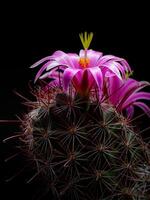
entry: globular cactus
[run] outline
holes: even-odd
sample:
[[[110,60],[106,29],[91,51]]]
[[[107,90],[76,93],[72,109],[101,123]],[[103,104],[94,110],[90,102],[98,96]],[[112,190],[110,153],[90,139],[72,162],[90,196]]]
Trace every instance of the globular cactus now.
[[[52,91],[48,90],[44,98],[39,100],[37,108],[35,108],[25,117],[24,131],[23,138],[24,136],[25,147],[36,161],[38,168],[38,172],[44,175],[50,186],[49,187],[56,199],[148,199],[148,195],[150,191],[149,185],[150,177],[150,150],[148,145],[144,141],[134,125],[126,118],[117,112],[115,108],[106,103],[101,104],[96,101],[85,101],[78,97],[73,97],[60,92],[52,99],[51,104],[47,104],[49,95]]]
[[[37,168],[37,172],[31,179],[40,174],[42,175],[49,190],[51,191],[52,199],[81,200],[79,199],[104,200],[110,199],[117,200],[146,200],[150,199],[150,150],[149,143],[144,140],[137,124],[133,117],[134,113],[134,105],[142,108],[146,114],[150,115],[149,107],[144,103],[138,100],[143,99],[150,100],[150,94],[147,92],[138,91],[150,83],[144,81],[139,82],[129,77],[132,72],[127,62],[123,59],[110,55],[102,57],[102,53],[91,50],[87,50],[92,39],[92,34],[88,35],[80,35],[81,40],[85,50],[80,50],[80,57],[76,54],[66,54],[61,51],[57,51],[51,56],[45,58],[39,61],[32,66],[33,68],[45,62],[37,74],[35,80],[46,78],[44,86],[40,86],[34,92],[36,98],[36,102],[28,102],[32,107],[29,112],[25,116],[21,126],[23,131],[21,139],[22,143],[22,149],[27,151],[31,158],[35,161]]]

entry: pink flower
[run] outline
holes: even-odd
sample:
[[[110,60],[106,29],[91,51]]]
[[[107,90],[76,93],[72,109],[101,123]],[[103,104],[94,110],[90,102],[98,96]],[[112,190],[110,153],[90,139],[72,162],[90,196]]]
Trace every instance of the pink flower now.
[[[75,91],[81,96],[88,97],[92,97],[92,92],[94,91],[94,96],[99,97],[99,101],[102,102],[104,101],[115,106],[118,112],[126,111],[129,118],[133,117],[134,110],[134,106],[137,106],[144,110],[150,117],[150,108],[143,102],[140,100],[150,100],[150,93],[146,92],[141,92],[140,90],[145,87],[150,85],[148,82],[143,81],[139,82],[133,79],[129,78],[129,76],[132,72],[130,67],[126,60],[112,55],[104,55],[100,52],[92,50],[88,50],[90,44],[92,40],[93,33],[88,34],[85,31],[84,35],[80,33],[80,38],[84,48],[84,50],[80,50],[79,55],[74,53],[65,53],[61,51],[57,51],[52,55],[44,58],[32,65],[31,68],[34,68],[42,64],[42,66],[36,75],[35,80],[47,78],[49,80],[48,87],[54,84],[61,86],[64,92],[68,92],[69,86],[73,85]],[[54,80],[51,82],[52,78]]]
[[[110,77],[107,84],[107,95],[109,103],[110,103],[115,106],[118,111],[121,112],[124,110],[126,110],[128,117],[130,118],[133,116],[134,112],[134,106],[137,106],[141,108],[146,114],[150,116],[150,108],[144,103],[140,101],[142,100],[150,100],[150,93],[146,92],[141,92],[140,90],[145,87],[148,86],[150,86],[150,83],[149,83],[145,81],[141,81],[139,82],[133,79],[129,78],[127,80],[125,79],[122,81],[114,76],[115,77]]]
[[[61,75],[62,76],[63,88],[66,92],[70,84],[71,84],[75,87],[76,91],[82,95],[88,95],[91,89],[93,88],[97,88],[100,94],[99,96],[101,96],[103,87],[104,77],[110,77],[114,76],[121,80],[123,78],[125,78],[126,72],[130,72],[131,71],[130,67],[126,61],[124,59],[110,55],[105,55],[105,56],[100,52],[95,51],[91,50],[80,50],[80,51],[79,55],[78,55],[74,53],[65,53],[61,51],[57,51],[51,56],[44,58],[37,62],[33,65],[30,67],[32,68],[36,67],[41,64],[44,63],[44,64],[38,72],[35,78],[35,82],[37,79],[52,78],[58,79],[60,78],[60,73],[58,72],[58,68],[62,70],[63,72]]]

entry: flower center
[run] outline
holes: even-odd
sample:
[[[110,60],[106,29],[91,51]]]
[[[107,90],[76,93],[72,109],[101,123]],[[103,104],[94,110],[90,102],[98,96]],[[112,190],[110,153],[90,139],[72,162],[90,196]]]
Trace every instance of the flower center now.
[[[90,60],[87,58],[80,58],[79,63],[81,67],[86,68],[88,67]]]

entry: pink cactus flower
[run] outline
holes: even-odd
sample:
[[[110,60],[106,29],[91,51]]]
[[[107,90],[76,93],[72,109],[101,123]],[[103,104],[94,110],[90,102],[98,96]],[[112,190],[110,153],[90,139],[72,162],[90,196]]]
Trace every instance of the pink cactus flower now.
[[[72,85],[77,93],[85,97],[89,97],[93,88],[98,94],[99,102],[106,101],[113,105],[120,112],[126,110],[128,117],[131,118],[134,112],[134,106],[138,106],[142,109],[150,116],[150,108],[144,103],[140,101],[141,99],[146,100],[150,100],[150,93],[146,92],[138,92],[143,88],[150,85],[148,82],[143,81],[139,82],[133,79],[129,78],[129,76],[132,72],[130,67],[126,60],[112,55],[105,55],[101,52],[96,51],[88,49],[92,39],[93,35],[92,33],[88,35],[85,32],[84,36],[80,33],[80,38],[84,48],[84,50],[80,50],[79,55],[74,53],[65,53],[61,51],[57,51],[52,55],[44,58],[32,65],[31,68],[34,68],[40,65],[42,65],[35,78],[35,82],[39,79],[44,79],[46,78],[55,80],[48,83],[48,86],[54,83],[61,86],[64,92],[67,92],[70,85]]]
[[[46,62],[41,68],[38,72],[35,78],[35,82],[37,79],[52,78],[58,79],[59,77],[58,68],[62,70],[64,74],[61,74],[63,81],[63,87],[66,92],[68,88],[70,83],[75,87],[76,91],[83,95],[87,95],[93,86],[94,87],[98,88],[98,89],[100,93],[101,93],[103,86],[104,77],[108,77],[115,76],[119,79],[125,78],[125,73],[131,71],[130,67],[126,61],[124,59],[110,55],[105,55],[105,56],[100,52],[95,51],[91,50],[80,50],[80,51],[79,55],[71,53],[65,53],[61,51],[57,51],[51,56],[45,58],[37,62],[33,65],[30,67],[32,68],[36,67],[46,61]]]
[[[145,87],[148,86],[150,86],[150,83],[145,81],[141,81],[139,82],[131,78],[126,79],[122,80],[119,79],[114,76],[112,77],[110,77],[107,84],[107,98],[105,93],[105,98],[108,99],[109,103],[110,103],[115,106],[118,111],[121,112],[125,109],[128,116],[128,118],[132,118],[132,117],[134,113],[134,106],[137,106],[141,108],[146,113],[150,116],[150,108],[144,103],[140,101],[143,100],[150,100],[150,93],[146,92],[141,92],[140,90]]]

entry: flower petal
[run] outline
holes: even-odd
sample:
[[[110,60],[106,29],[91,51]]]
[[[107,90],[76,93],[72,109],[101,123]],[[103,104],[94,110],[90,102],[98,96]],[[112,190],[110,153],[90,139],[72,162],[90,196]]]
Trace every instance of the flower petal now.
[[[89,70],[92,75],[97,85],[99,90],[102,90],[103,86],[103,78],[101,70],[99,67],[94,67],[90,68],[87,68],[88,72]]]
[[[127,71],[131,72],[132,71],[130,66],[126,60],[124,59],[123,58],[120,62],[123,68]]]
[[[78,67],[79,69],[79,59],[80,59],[78,55],[74,53],[68,53],[67,55],[69,56],[71,63],[71,65],[72,67],[77,69]]]
[[[58,71],[55,69],[51,70],[51,71],[46,73],[39,77],[39,79],[49,78],[53,78],[56,79],[60,77],[61,79],[62,77],[62,73]]]
[[[65,52],[58,50],[54,52],[52,56],[53,58],[57,58],[65,56],[67,54]]]
[[[139,107],[147,114],[150,118],[150,109],[145,103],[141,102],[136,102],[132,104]]]
[[[61,66],[68,67],[66,65],[62,65],[56,61],[54,61],[48,65],[46,69],[46,71],[48,71],[56,67]]]
[[[98,66],[100,67],[105,66],[105,67],[107,66],[111,66],[113,62],[113,65],[115,65],[117,69],[121,72],[123,78],[125,78],[125,72],[129,71],[130,73],[131,71],[131,69],[129,65],[126,60],[112,55],[108,55],[101,57],[98,62]]]
[[[132,95],[123,103],[122,108],[123,109],[134,103],[135,101],[143,99],[146,100],[150,100],[150,93],[146,92],[139,92],[137,93],[136,93]]]
[[[52,56],[48,56],[38,61],[32,65],[31,64],[30,68],[34,68],[46,61],[48,61],[52,59]]]
[[[72,59],[68,54],[61,51],[57,51],[55,54],[55,61],[59,63],[59,65],[64,65],[65,66],[74,68],[74,63],[73,65]]]
[[[127,114],[127,118],[130,119],[133,117],[134,111],[134,106],[133,105],[129,106],[126,110]]]
[[[63,80],[64,90],[67,90],[70,83],[73,78],[80,70],[81,69],[74,69],[69,68],[65,69],[65,70],[63,74]]]
[[[79,81],[79,77],[82,76],[81,81],[82,82],[77,82],[77,84],[75,86],[77,85],[78,86],[77,89],[80,94],[84,96],[90,95],[89,94],[89,93],[92,87],[95,83],[95,81],[93,76],[90,72],[88,67],[87,69],[83,70],[82,69],[82,73],[79,72],[75,77],[77,77]]]
[[[119,98],[118,99],[118,105],[121,110],[122,105],[129,97],[137,92],[143,88],[150,85],[148,82],[144,81],[139,82],[133,79],[130,78],[126,80],[123,80],[121,88],[120,85],[119,87],[120,84],[116,82],[118,80],[115,80],[116,84],[116,88],[117,87],[119,86],[118,91],[116,94]],[[111,84],[113,84],[112,82]]]
[[[110,71],[106,71],[103,76],[108,77],[114,77],[116,75]]]
[[[79,56],[80,58],[85,57],[85,50],[81,49],[79,53]],[[88,50],[87,49],[87,51],[88,51]]]
[[[140,83],[133,79],[127,79],[129,80],[124,80],[123,79],[122,84],[120,88],[117,93],[119,97],[118,102],[119,107],[121,108],[122,105],[131,94],[133,94],[134,91],[138,88],[139,84]]]
[[[107,91],[109,100],[112,104],[117,105],[117,104],[120,100],[122,97],[120,94],[120,90],[121,92],[123,85],[124,87],[124,82],[116,77],[117,76],[113,76],[108,78]]]
[[[49,62],[45,63],[41,68],[36,75],[34,82],[35,83],[39,77],[40,77],[43,72],[51,62],[50,60]]]
[[[100,65],[105,63],[111,60],[112,61],[116,61],[117,62],[122,61],[125,59],[121,58],[111,55],[104,55],[106,56],[101,57],[98,64]]]
[[[46,72],[48,73],[44,73],[41,77],[40,75],[39,79],[44,79],[49,77],[50,73],[51,72]]]
[[[118,70],[117,66],[115,62],[110,62],[106,64],[101,65],[106,68],[107,68],[107,69],[112,71],[119,79],[122,79],[119,69]]]

